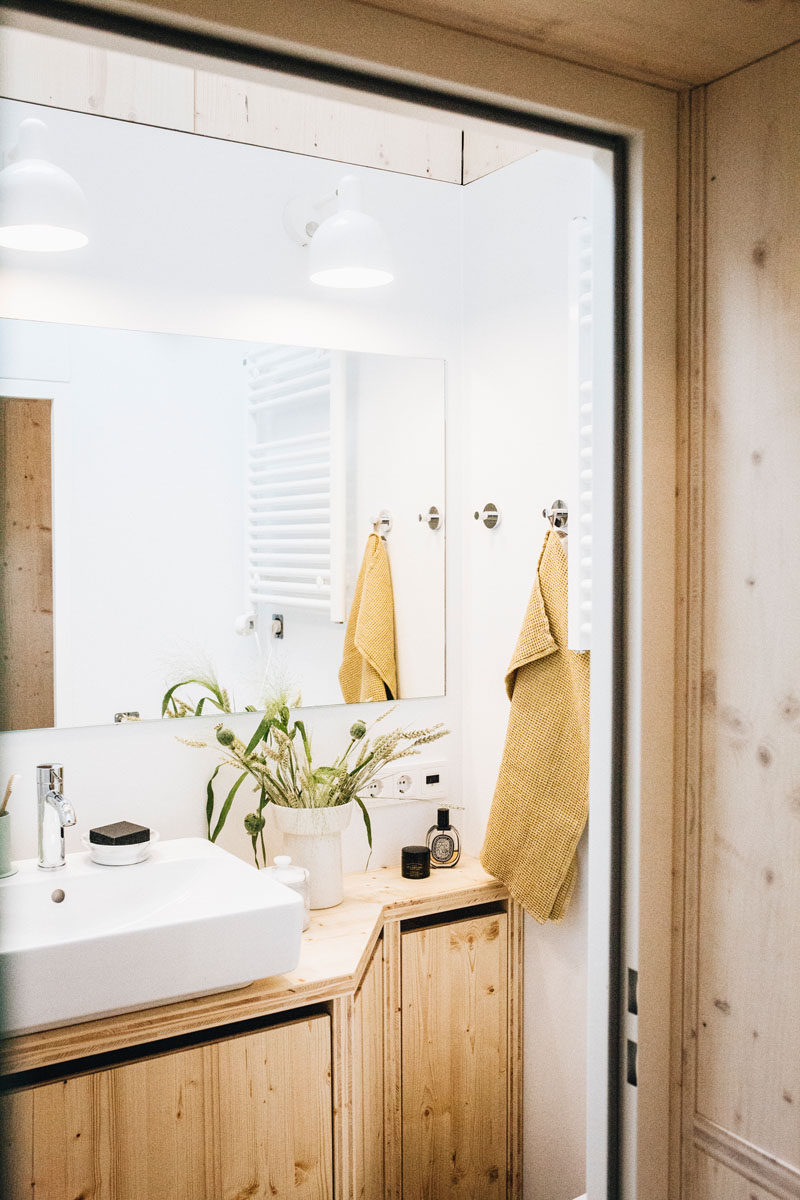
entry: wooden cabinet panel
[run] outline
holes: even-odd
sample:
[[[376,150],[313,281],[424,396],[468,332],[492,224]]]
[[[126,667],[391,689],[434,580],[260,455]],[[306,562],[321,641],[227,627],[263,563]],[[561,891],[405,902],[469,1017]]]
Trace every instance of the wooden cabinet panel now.
[[[98,1200],[231,1200],[235,1197],[304,1200],[326,1200],[332,1196],[330,1017],[323,1014],[243,1036],[45,1085],[2,1098],[3,1130],[12,1130],[4,1200],[70,1200],[86,1196]]]
[[[384,1200],[384,1034],[383,945],[379,941],[354,1002],[353,1104],[355,1200]]]
[[[443,1200],[447,1197],[477,1197],[488,1200],[507,1196],[507,1073],[508,1049],[507,964],[507,915],[500,913],[410,930],[402,934],[403,1200]]]

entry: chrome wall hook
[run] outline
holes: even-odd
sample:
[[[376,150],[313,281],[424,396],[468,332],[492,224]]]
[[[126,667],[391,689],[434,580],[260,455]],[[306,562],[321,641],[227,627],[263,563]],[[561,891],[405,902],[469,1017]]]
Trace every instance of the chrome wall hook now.
[[[392,517],[388,510],[381,510],[372,522],[373,532],[385,540],[386,536],[390,533],[393,525]]]
[[[440,530],[442,523],[440,511],[436,506],[431,506],[426,513],[419,513],[418,518],[419,522],[427,524],[428,528],[432,530]]]
[[[485,526],[490,529],[494,529],[499,525],[501,516],[497,506],[490,502],[484,505],[482,511],[474,511],[474,520],[482,520]]]
[[[542,516],[548,520],[555,531],[561,536],[566,536],[568,529],[568,507],[566,501],[561,499],[557,499],[552,502],[551,507],[542,509]]]

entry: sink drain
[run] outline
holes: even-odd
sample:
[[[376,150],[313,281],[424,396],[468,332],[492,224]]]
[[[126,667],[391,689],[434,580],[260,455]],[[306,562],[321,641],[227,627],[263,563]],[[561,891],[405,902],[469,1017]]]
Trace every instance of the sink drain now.
[[[63,902],[65,898],[65,891],[59,888],[54,890],[51,894],[51,900],[55,903],[59,904]]]

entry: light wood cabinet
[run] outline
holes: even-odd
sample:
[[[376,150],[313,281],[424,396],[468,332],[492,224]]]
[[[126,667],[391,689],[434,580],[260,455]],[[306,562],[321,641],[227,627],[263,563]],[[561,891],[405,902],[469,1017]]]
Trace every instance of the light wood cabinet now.
[[[384,1200],[384,1031],[383,943],[379,942],[354,1001],[353,1104],[353,1151],[355,1200]]]
[[[2,1046],[5,1094],[0,1094],[0,1199],[7,1200],[352,1200],[521,1200],[521,914],[500,885],[469,860],[457,871],[424,881],[406,881],[382,871],[354,882],[349,900],[318,918],[304,939],[305,960],[296,974],[258,982],[247,989],[22,1037]]]
[[[502,912],[404,930],[401,940],[402,978],[402,1130],[403,1200],[444,1200],[449,1197],[479,1196],[483,1200],[499,1200],[509,1194],[508,1131],[508,1073],[507,914]]]
[[[94,1200],[221,1200],[236,1197],[305,1200],[332,1198],[331,1040],[329,1015],[322,1013],[262,1030],[11,1093],[3,1098],[2,1115],[6,1154],[5,1200],[71,1200],[82,1196]]]

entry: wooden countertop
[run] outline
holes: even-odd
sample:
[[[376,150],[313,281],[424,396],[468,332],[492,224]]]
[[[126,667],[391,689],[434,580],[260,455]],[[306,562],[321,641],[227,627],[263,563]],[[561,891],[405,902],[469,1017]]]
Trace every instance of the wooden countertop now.
[[[454,869],[435,870],[427,880],[402,879],[399,868],[387,868],[346,877],[344,902],[335,908],[313,912],[310,928],[304,933],[299,965],[294,972],[257,981],[245,988],[7,1039],[2,1044],[2,1071],[6,1074],[33,1070],[115,1050],[229,1024],[327,1000],[356,990],[385,922],[508,898],[505,887],[485,872],[477,860],[464,856]]]

